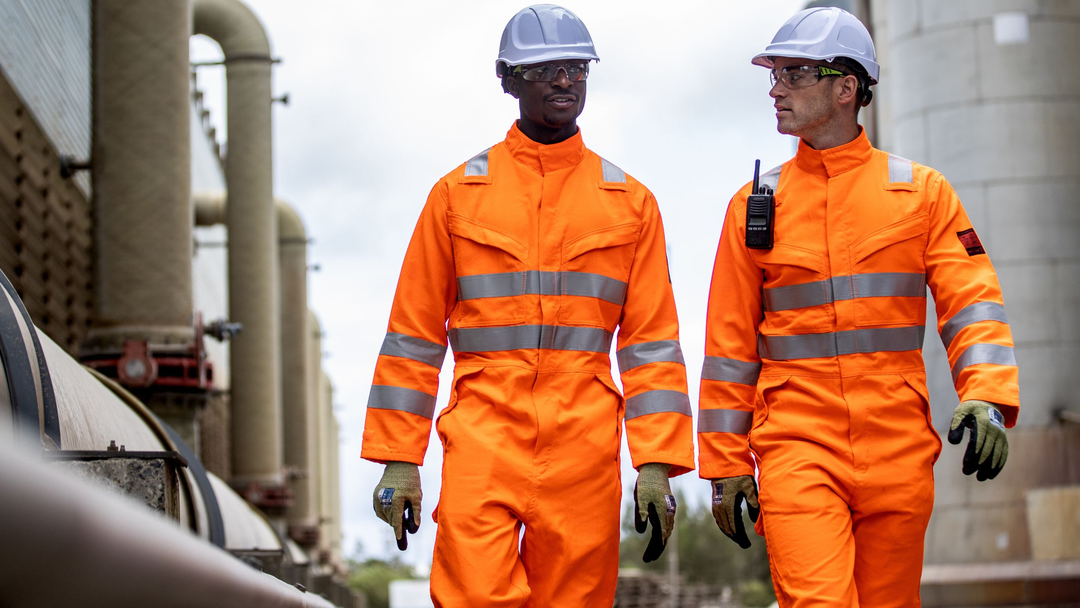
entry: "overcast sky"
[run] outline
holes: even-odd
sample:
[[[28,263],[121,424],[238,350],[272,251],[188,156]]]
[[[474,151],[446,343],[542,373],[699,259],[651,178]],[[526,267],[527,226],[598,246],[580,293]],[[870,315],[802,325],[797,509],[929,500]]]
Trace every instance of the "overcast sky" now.
[[[346,555],[353,555],[359,541],[366,556],[392,554],[392,530],[372,512],[371,494],[383,467],[359,459],[365,406],[402,259],[415,222],[433,183],[471,156],[501,140],[517,115],[517,102],[503,93],[493,71],[502,29],[524,3],[488,0],[468,2],[361,2],[349,0],[313,0],[302,5],[286,0],[245,0],[266,26],[274,53],[284,61],[275,68],[275,95],[289,92],[290,106],[274,106],[275,193],[296,206],[314,240],[308,258],[322,268],[311,276],[310,300],[324,327],[325,366],[335,385],[335,409],[341,424],[342,506]],[[764,171],[792,156],[794,140],[776,132],[766,71],[749,63],[805,0],[667,2],[576,0],[565,6],[582,18],[593,36],[601,60],[589,74],[587,107],[579,121],[586,145],[644,183],[656,194],[664,220],[692,402],[696,405],[703,351],[706,298],[723,213],[732,194],[752,177],[754,159],[761,159]],[[426,571],[430,564],[435,525],[426,518],[437,502],[442,449],[434,438],[423,471],[424,524],[403,559]],[[224,133],[223,68],[200,68],[199,83],[219,133]],[[696,500],[705,500],[709,486],[692,472],[672,483]],[[221,58],[219,47],[199,36],[192,43],[193,61]],[[445,406],[452,356],[447,355],[437,407]],[[624,446],[624,504],[635,480]]]

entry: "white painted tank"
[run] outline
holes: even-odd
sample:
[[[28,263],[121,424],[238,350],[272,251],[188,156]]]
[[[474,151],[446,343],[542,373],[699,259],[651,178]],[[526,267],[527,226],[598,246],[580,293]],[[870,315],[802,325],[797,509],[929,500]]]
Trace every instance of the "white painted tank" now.
[[[1080,470],[1074,464],[1080,445],[1080,430],[1063,426],[1056,415],[1059,408],[1080,409],[1080,237],[1080,206],[1076,201],[1080,186],[1080,67],[1074,60],[1080,53],[1080,3],[1074,2],[872,0],[871,5],[873,32],[883,70],[877,98],[877,146],[940,170],[957,191],[999,274],[1020,367],[1021,412],[1017,428],[1009,431],[1010,453],[1008,464],[996,481],[980,483],[959,473],[962,448],[947,445],[935,469],[937,496],[926,544],[927,564],[1032,560],[1025,495],[1034,488],[1080,484]],[[929,332],[925,349],[935,427],[944,435],[957,400],[943,346]]]

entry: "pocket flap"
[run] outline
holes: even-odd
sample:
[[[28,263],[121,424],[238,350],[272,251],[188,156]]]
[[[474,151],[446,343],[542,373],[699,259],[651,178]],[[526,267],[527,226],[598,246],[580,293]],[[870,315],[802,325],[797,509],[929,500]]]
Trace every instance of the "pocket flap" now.
[[[563,247],[563,262],[568,261],[588,251],[634,243],[637,241],[641,227],[640,221],[607,227],[592,231],[576,237],[566,242]]]
[[[872,254],[890,245],[923,235],[927,232],[928,213],[920,213],[920,214],[906,218],[876,231],[854,243],[851,247],[853,261],[857,263]]]
[[[826,267],[825,256],[812,250],[784,243],[776,243],[771,250],[751,250],[751,254],[756,262],[763,264],[786,266],[795,266],[814,271],[821,274]]]
[[[523,263],[527,263],[528,251],[528,246],[518,239],[500,230],[480,223],[464,216],[452,212],[447,214],[449,232],[453,235],[502,250],[512,255]]]

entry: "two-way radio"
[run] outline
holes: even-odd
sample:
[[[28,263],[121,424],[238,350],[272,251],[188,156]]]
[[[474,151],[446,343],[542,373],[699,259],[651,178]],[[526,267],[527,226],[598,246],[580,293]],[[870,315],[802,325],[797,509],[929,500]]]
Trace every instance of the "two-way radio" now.
[[[751,193],[747,199],[746,230],[746,247],[754,249],[773,249],[773,231],[775,212],[775,199],[773,190],[767,185],[759,185],[760,160],[755,160],[754,180]]]

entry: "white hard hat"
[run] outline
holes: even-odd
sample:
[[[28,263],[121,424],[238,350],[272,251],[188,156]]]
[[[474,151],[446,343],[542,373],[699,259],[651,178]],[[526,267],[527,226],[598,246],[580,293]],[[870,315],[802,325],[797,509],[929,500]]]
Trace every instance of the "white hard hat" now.
[[[598,60],[592,39],[584,23],[574,13],[558,5],[543,4],[530,6],[518,12],[507,24],[502,35],[497,63],[497,75],[505,75],[501,66],[515,66],[564,59]]]
[[[866,28],[854,15],[837,7],[819,7],[804,10],[793,16],[782,26],[764,52],[753,58],[753,64],[769,68],[773,67],[773,57],[786,57],[833,61],[839,57],[846,57],[859,63],[868,73],[871,85],[877,84],[880,68],[876,61],[875,51],[872,39]]]

